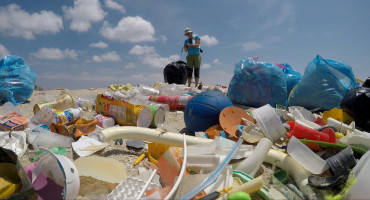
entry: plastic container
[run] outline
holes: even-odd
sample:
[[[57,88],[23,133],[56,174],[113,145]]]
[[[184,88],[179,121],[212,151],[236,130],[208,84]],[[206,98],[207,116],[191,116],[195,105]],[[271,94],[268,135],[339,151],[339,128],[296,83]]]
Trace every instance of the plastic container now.
[[[171,110],[184,110],[187,104],[193,96],[150,96],[148,100],[152,101],[153,102],[164,104],[168,104]]]
[[[317,155],[305,145],[296,138],[293,136],[289,141],[287,150],[289,155],[291,156],[301,165],[307,170],[313,174],[320,174],[324,172],[325,170],[329,169],[329,166],[327,162]]]
[[[139,194],[141,190],[144,186],[146,182],[142,180],[132,177],[128,177],[125,181],[121,182],[108,196],[108,199],[111,200],[131,199],[136,199],[137,195]],[[156,188],[160,188],[159,184],[150,183],[147,188],[147,190],[155,189]]]
[[[101,114],[98,114],[92,117],[95,119],[97,119],[98,123],[99,126],[103,128],[107,128],[112,127],[115,125],[115,121],[114,118],[105,116]]]
[[[252,111],[254,117],[262,129],[266,137],[272,141],[274,143],[279,141],[286,131],[279,117],[274,110],[269,104],[265,105]]]
[[[82,117],[83,113],[83,112],[82,108],[72,108],[62,111],[56,111],[56,115],[55,118],[58,124],[66,124],[72,122],[81,117]]]
[[[31,119],[30,122],[35,125],[40,125],[44,124],[48,126],[49,126],[53,123],[56,123],[56,117],[55,119],[56,114],[54,110],[49,106],[45,105],[47,106],[43,106],[40,110],[39,109],[36,113]]]
[[[336,107],[329,111],[324,111],[323,114],[323,119],[325,123],[327,123],[327,119],[330,117],[337,120],[341,122],[350,123],[353,121],[354,121],[354,119],[341,109],[337,109]]]
[[[58,100],[54,102],[50,102],[38,104],[35,104],[33,110],[35,115],[43,106],[47,106],[46,105],[52,108],[53,109],[61,110],[65,110],[69,108],[74,108],[75,106],[74,101],[72,97],[72,96],[67,93],[64,92],[60,94],[59,100]]]
[[[35,167],[32,172],[32,182],[34,182],[39,174],[41,173],[48,176],[50,178],[56,183],[64,187],[63,195],[64,199],[75,199],[78,195],[80,187],[80,181],[79,174],[76,167],[72,161],[67,157],[55,154],[48,150],[49,149],[40,148],[40,150],[47,152],[47,155],[43,156],[37,163]],[[48,196],[52,199],[54,197]]]
[[[287,137],[290,138],[294,136],[299,139],[306,139],[325,142],[336,143],[336,139],[335,132],[331,129],[329,128],[325,129],[321,132],[320,132],[316,130],[300,124],[296,122],[292,121],[287,121],[289,122],[285,122],[290,126],[290,129],[288,133],[287,132]]]

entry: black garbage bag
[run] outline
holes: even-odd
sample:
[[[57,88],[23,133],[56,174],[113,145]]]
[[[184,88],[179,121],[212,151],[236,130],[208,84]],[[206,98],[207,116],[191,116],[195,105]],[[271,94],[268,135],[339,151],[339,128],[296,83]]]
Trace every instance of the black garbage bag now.
[[[174,83],[179,84],[186,84],[188,73],[188,68],[187,64],[183,61],[179,60],[179,61],[169,63],[164,69],[163,73],[164,75],[164,79],[165,83],[169,83],[170,84]]]
[[[341,102],[340,107],[346,112],[355,120],[356,126],[358,126],[363,129],[369,132],[370,132],[370,76],[363,84],[361,87],[358,87],[351,90],[344,96]]]

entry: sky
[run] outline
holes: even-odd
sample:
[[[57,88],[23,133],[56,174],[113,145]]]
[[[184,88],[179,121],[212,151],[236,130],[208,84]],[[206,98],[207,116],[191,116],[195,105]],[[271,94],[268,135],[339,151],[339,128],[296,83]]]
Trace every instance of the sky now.
[[[30,1],[20,0],[0,0],[0,55],[16,55],[22,58],[25,62],[37,75],[36,84],[45,90],[49,89],[64,88],[73,89],[104,88],[111,84],[129,84],[136,85],[141,84],[154,85],[157,81],[164,82],[163,69],[169,63],[180,60],[186,61],[186,53],[181,51],[185,39],[184,32],[185,28],[189,28],[201,38],[202,56],[200,79],[204,84],[218,84],[228,86],[236,64],[247,56],[258,57],[260,62],[287,63],[295,70],[303,74],[306,67],[318,54],[324,58],[342,62],[350,66],[358,79],[365,80],[370,74],[370,22],[370,1],[366,0],[349,1],[345,0],[314,0],[310,1],[298,0],[233,0],[229,1],[217,0],[208,1],[120,0],[34,0]]]

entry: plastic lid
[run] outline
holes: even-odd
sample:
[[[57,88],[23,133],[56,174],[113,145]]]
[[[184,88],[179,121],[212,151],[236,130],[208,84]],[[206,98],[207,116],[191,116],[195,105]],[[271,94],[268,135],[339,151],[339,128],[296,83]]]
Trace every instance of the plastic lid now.
[[[238,138],[238,125],[247,125],[242,118],[246,119],[254,123],[255,123],[255,121],[252,117],[248,115],[246,111],[240,108],[233,106],[229,106],[231,107],[227,107],[222,110],[219,116],[219,121],[221,126],[226,132],[234,137]]]

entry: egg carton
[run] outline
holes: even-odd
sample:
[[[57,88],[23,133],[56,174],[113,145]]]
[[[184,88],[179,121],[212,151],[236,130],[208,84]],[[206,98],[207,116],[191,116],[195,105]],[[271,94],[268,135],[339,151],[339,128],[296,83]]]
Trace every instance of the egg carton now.
[[[108,196],[108,199],[111,200],[134,199],[136,199],[136,198],[146,183],[146,182],[134,177],[128,177],[125,181],[121,182]],[[151,182],[147,188],[147,190],[155,189],[156,188],[160,188],[160,185],[152,183]],[[144,196],[141,198],[144,199]]]

